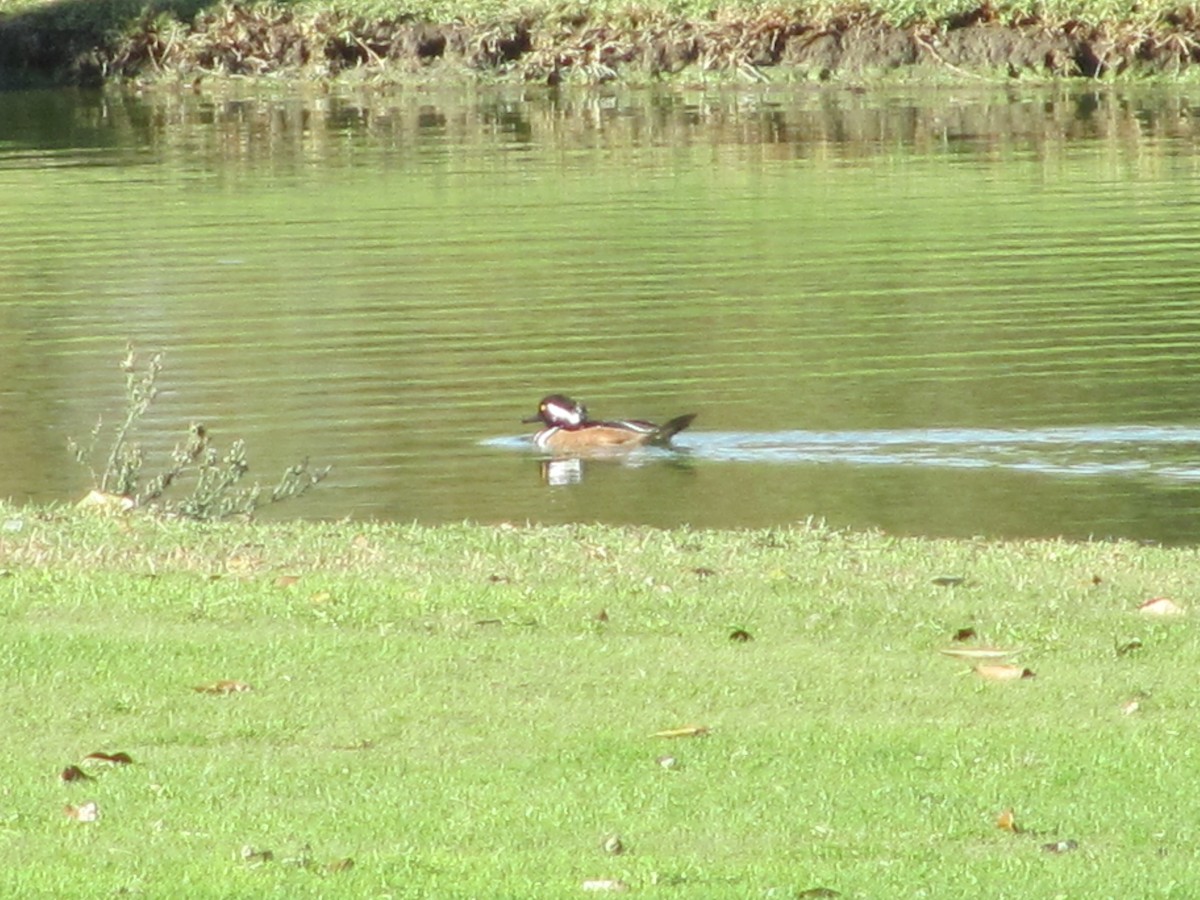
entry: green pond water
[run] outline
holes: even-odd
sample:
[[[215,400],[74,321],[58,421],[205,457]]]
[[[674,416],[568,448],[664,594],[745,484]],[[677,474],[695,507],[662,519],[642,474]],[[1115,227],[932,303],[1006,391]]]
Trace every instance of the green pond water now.
[[[222,445],[243,437],[255,475],[267,483],[301,457],[334,467],[323,486],[272,515],[417,521],[602,522],[741,527],[808,521],[923,535],[1126,537],[1186,544],[1200,540],[1200,110],[1182,89],[1095,88],[1084,85],[1041,90],[676,89],[669,92],[421,91],[247,94],[0,92],[0,495],[19,501],[75,500],[92,485],[66,447],[104,416],[107,429],[120,418],[124,345],[166,350],[160,396],[141,434],[152,473],[196,420]],[[551,391],[581,398],[599,418],[699,416],[674,453],[646,452],[621,460],[545,460],[531,449],[520,421]]]

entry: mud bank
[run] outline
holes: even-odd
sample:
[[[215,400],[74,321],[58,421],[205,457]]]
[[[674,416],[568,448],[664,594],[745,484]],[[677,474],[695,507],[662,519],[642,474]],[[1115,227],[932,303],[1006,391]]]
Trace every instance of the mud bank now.
[[[1003,17],[988,4],[967,15],[897,27],[875,13],[854,9],[817,18],[789,10],[717,16],[700,21],[647,12],[598,15],[580,10],[473,25],[422,22],[403,17],[371,20],[337,13],[300,14],[276,7],[217,5],[186,19],[160,13],[122,22],[77,24],[79,16],[63,16],[63,6],[0,18],[0,82],[39,79],[84,83],[108,80],[287,75],[328,79],[349,73],[378,78],[444,77],[499,78],[543,83],[629,81],[721,74],[750,81],[842,81],[886,77],[894,73],[933,78],[1094,78],[1116,76],[1179,76],[1200,62],[1200,17],[1193,10],[1169,14],[1150,25]]]

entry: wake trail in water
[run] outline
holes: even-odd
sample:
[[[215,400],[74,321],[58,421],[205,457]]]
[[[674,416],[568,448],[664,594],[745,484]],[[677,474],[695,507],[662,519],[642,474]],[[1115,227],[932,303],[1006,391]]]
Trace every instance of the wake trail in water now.
[[[1079,427],[1030,430],[972,429],[940,429],[848,432],[698,433],[678,443],[696,458],[748,462],[808,463],[838,463],[854,465],[923,466],[950,468],[998,468],[1062,475],[1149,475],[1176,480],[1200,480],[1200,428],[1176,426],[1157,427],[1125,426],[1117,427]]]
[[[688,432],[676,438],[674,446],[692,459],[744,463],[825,464],[1019,470],[1054,475],[1089,476],[1133,475],[1176,481],[1200,481],[1200,428],[1184,426],[1091,426],[1042,429],[929,429],[822,432],[802,431],[758,432]],[[501,438],[483,442],[490,446],[530,450],[528,438]],[[658,449],[655,454],[672,455]]]

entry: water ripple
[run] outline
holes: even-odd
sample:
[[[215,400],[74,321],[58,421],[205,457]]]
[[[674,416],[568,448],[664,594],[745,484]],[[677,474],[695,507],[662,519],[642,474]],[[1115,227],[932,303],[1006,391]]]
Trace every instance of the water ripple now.
[[[1116,427],[1076,427],[1033,430],[969,429],[936,429],[839,432],[713,433],[690,435],[679,444],[696,458],[735,462],[838,463],[855,465],[924,466],[947,468],[999,468],[1059,475],[1142,475],[1178,481],[1200,481],[1200,429],[1181,426],[1124,426]]]
[[[1200,428],[1181,426],[1091,426],[1038,429],[927,429],[821,432],[798,430],[770,432],[693,432],[676,438],[675,447],[693,460],[746,463],[833,464],[868,466],[919,466],[953,469],[1001,469],[1067,476],[1145,476],[1180,482],[1200,482]],[[504,437],[484,441],[484,445],[513,450],[530,450],[528,437]],[[627,458],[635,464],[672,456],[659,448],[643,448]]]

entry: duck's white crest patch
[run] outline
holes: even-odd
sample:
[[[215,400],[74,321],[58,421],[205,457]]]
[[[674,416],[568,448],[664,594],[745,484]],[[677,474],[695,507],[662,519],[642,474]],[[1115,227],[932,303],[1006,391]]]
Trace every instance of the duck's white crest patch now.
[[[555,421],[572,426],[581,424],[584,420],[584,413],[582,408],[576,405],[570,407],[564,406],[555,402],[547,402],[545,412]]]

